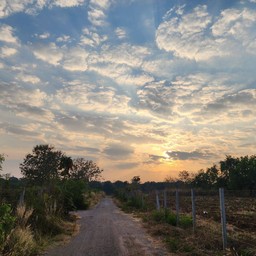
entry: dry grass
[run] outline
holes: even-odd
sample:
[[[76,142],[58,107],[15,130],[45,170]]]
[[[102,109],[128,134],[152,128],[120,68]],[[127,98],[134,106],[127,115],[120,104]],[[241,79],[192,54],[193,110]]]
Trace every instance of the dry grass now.
[[[23,227],[17,226],[11,233],[8,237],[7,240],[5,244],[5,248],[3,254],[5,256],[27,256],[34,255],[37,251],[37,246],[32,232],[29,226],[25,227]]]

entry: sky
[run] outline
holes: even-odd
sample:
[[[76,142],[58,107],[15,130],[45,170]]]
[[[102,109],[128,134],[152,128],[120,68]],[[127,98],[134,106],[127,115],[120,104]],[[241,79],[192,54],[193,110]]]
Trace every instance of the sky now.
[[[218,163],[228,155],[236,156],[255,155],[256,146],[256,0],[200,0],[196,1],[174,0],[0,0],[0,152],[6,155],[3,172],[20,177],[19,164],[23,162],[25,155],[32,152],[33,147],[40,144],[49,144],[75,158],[80,157],[95,161],[103,171],[103,180],[130,180],[134,175],[139,175],[142,181],[162,181],[167,177],[176,177],[181,170],[196,172]]]

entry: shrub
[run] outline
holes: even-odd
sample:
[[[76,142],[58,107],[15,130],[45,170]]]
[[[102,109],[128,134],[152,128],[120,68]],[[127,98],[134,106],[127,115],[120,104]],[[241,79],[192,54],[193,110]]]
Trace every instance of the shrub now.
[[[0,205],[0,250],[7,237],[13,228],[15,223],[16,218],[12,215],[12,210],[10,205],[5,203],[4,203]]]
[[[187,228],[192,227],[193,223],[193,220],[191,216],[185,215],[180,215],[179,220],[179,226],[183,228]]]
[[[14,256],[26,256],[35,255],[37,251],[37,247],[35,242],[33,236],[32,232],[29,226],[25,227],[20,227],[18,226],[11,232],[6,241],[3,252],[3,255]]]
[[[167,223],[174,226],[176,225],[176,215],[169,210],[167,209],[162,209],[158,210],[155,210],[152,212],[152,216],[155,221],[160,222]]]

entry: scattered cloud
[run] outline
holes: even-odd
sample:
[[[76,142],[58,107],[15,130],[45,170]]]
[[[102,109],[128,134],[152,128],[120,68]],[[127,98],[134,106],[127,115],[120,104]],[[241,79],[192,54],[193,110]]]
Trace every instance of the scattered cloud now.
[[[213,154],[212,154],[208,152],[192,151],[192,152],[174,151],[167,151],[166,153],[171,159],[176,160],[193,160],[204,159],[213,157]]]
[[[0,48],[0,57],[5,58],[16,54],[17,53],[17,49],[8,47],[7,46],[3,46],[5,47]]]
[[[127,36],[127,34],[124,28],[123,28],[117,27],[119,28],[116,28],[115,32],[118,38],[121,39],[125,39]]]
[[[248,8],[238,9],[233,8],[222,11],[220,16],[214,19],[207,9],[207,5],[200,5],[189,11],[190,12],[180,14],[179,9],[173,10],[173,13],[167,17],[163,23],[161,23],[156,32],[156,42],[159,48],[172,53],[177,56],[183,58],[194,59],[198,61],[205,61],[215,57],[232,56],[239,48],[240,53],[246,51],[251,54],[255,54],[255,40],[256,33],[254,28],[256,24],[256,10],[249,10]]]
[[[61,60],[62,60],[64,54],[62,49],[57,47],[55,43],[51,43],[48,45],[43,45],[39,46],[33,50],[35,57],[39,59],[55,66],[59,65]]]
[[[111,144],[109,145],[103,149],[102,153],[108,158],[113,159],[126,159],[132,156],[132,155],[134,151],[133,147],[129,146],[130,145],[116,144]]]
[[[156,10],[151,3],[143,4],[139,1],[85,0],[33,0],[16,1],[2,0],[0,6],[0,92],[0,133],[3,149],[18,155],[13,145],[17,144],[23,150],[30,151],[32,146],[39,143],[52,143],[72,156],[85,156],[96,161],[106,172],[105,176],[112,180],[118,178],[127,179],[135,173],[143,175],[142,180],[162,179],[170,172],[187,169],[193,171],[204,168],[219,160],[227,154],[240,155],[255,153],[256,91],[255,87],[256,39],[256,7],[253,0],[234,2],[230,1],[212,8],[207,3],[201,4],[193,2],[180,6],[178,1],[170,5],[160,1]]]
[[[4,24],[0,24],[0,41],[7,43],[10,43],[16,45],[18,44],[18,39],[15,35],[14,37],[14,28],[8,25]]]

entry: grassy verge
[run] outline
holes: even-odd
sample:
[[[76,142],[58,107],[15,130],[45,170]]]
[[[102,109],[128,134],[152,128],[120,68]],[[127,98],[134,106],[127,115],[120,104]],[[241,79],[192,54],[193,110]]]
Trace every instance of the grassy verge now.
[[[127,204],[127,201],[123,201],[117,200],[117,204],[123,211],[134,214],[142,219],[144,226],[152,236],[154,236],[163,241],[170,252],[176,255],[193,256],[203,256],[208,255],[219,256],[223,255],[230,256],[236,255],[243,256],[252,256],[256,255],[255,249],[249,248],[245,245],[241,244],[241,241],[252,241],[252,235],[236,232],[236,238],[228,229],[230,236],[228,242],[230,248],[225,251],[222,248],[222,236],[220,223],[213,220],[198,218],[196,231],[193,233],[192,218],[188,215],[180,215],[178,226],[176,222],[176,214],[167,209],[155,210],[142,210]]]

